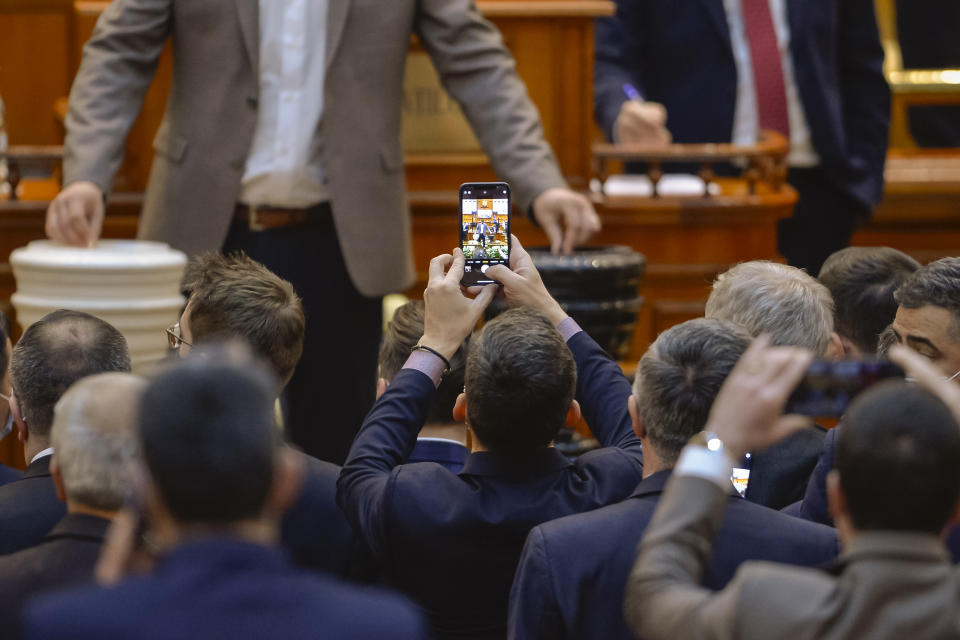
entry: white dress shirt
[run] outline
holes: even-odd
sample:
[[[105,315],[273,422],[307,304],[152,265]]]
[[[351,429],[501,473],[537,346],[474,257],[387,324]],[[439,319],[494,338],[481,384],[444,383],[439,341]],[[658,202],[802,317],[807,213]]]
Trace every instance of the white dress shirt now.
[[[811,167],[819,164],[820,159],[813,146],[809,128],[797,88],[790,46],[790,31],[785,0],[769,0],[781,58],[781,65],[783,70],[790,130],[790,152],[786,160],[791,167]],[[759,128],[757,103],[749,43],[746,37],[741,0],[724,0],[724,4],[731,40],[738,81],[732,142],[736,144],[752,144],[756,142]]]
[[[327,199],[321,149],[315,134],[322,116],[328,0],[259,0],[260,37],[258,118],[242,181],[240,201],[246,204],[296,208],[305,208]]]

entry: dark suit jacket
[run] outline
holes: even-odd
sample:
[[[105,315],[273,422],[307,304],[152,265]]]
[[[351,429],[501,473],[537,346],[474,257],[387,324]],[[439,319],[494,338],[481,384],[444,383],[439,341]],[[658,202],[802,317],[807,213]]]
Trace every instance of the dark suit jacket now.
[[[418,370],[402,369],[372,409],[354,443],[338,485],[338,500],[352,523],[361,532],[394,584],[412,597],[426,610],[437,637],[502,638],[505,633],[510,585],[529,529],[543,522],[616,502],[628,496],[642,478],[642,458],[639,441],[632,433],[625,402],[631,388],[618,367],[586,333],[580,332],[567,341],[578,363],[578,397],[596,437],[605,448],[583,455],[573,463],[553,448],[543,448],[519,460],[488,452],[472,453],[460,474],[456,476],[440,465],[428,463],[403,464],[412,449],[435,390],[430,378]]]
[[[667,470],[653,474],[641,482],[628,500],[587,513],[569,516],[540,525],[532,530],[525,545],[512,590],[509,624],[510,639],[633,639],[623,617],[624,588],[635,557],[637,547],[648,525],[671,472]],[[834,529],[788,516],[742,499],[732,491],[726,511],[702,585],[719,590],[729,582],[742,561],[758,559],[809,566],[826,563],[840,552]]]
[[[51,456],[46,456],[30,464],[20,479],[0,487],[0,555],[14,552],[38,544],[53,527],[66,513],[65,504],[58,499],[49,470]]]
[[[470,451],[466,446],[456,442],[441,439],[419,438],[409,458],[409,462],[435,462],[442,465],[452,472],[457,474],[461,471]]]
[[[800,431],[781,441],[764,451],[753,455],[749,482],[745,497],[751,501],[775,509],[781,509],[801,499],[803,495],[812,472],[815,467],[824,448],[826,430],[815,425]]]
[[[0,486],[4,485],[19,479],[23,476],[23,473],[17,469],[10,467],[6,465],[0,464]]]
[[[0,558],[0,620],[12,622],[18,621],[24,604],[41,594],[69,586],[90,582],[110,520],[94,516],[68,513],[57,523],[40,544]]]
[[[25,637],[48,640],[59,638],[92,639],[229,638],[233,640],[276,638],[291,640],[302,638],[425,638],[421,617],[406,603],[392,596],[361,590],[309,572],[290,568],[282,553],[262,546],[219,537],[183,544],[167,555],[150,575],[129,579],[112,588],[93,587],[43,597],[27,608],[24,618]]]
[[[842,425],[829,430],[825,438],[823,451],[809,479],[802,501],[798,504],[789,505],[784,511],[808,520],[833,526],[833,521],[829,512],[826,489],[826,479],[829,472],[835,465],[837,441]],[[960,526],[953,526],[948,533],[946,540],[946,544],[955,564],[960,563]]]
[[[328,572],[344,578],[360,581],[367,581],[376,577],[372,558],[364,543],[354,532],[336,502],[336,483],[341,469],[337,465],[305,455],[306,461],[305,475],[299,496],[283,517],[281,532],[281,543],[297,566]]]
[[[617,16],[597,21],[594,93],[597,120],[609,137],[625,96],[622,84],[632,83],[646,99],[665,104],[668,115],[667,125],[676,142],[729,142],[733,130],[737,77],[723,0],[617,0]],[[842,191],[869,208],[881,196],[890,107],[890,92],[881,71],[883,54],[874,17],[873,0],[785,0],[790,28],[790,46],[799,96],[809,125],[814,148],[820,156],[823,169]]]

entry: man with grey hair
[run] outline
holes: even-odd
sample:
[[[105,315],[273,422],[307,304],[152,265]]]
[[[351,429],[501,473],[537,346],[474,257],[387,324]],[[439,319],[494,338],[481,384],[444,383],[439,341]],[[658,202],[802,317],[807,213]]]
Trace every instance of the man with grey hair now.
[[[51,439],[57,454],[49,466],[57,495],[66,505],[67,513],[38,545],[0,558],[0,618],[12,624],[18,621],[24,604],[41,593],[90,581],[110,520],[126,500],[134,480],[132,476],[138,451],[135,425],[139,400],[147,382],[129,373],[106,373],[85,378],[71,387],[55,406]]]
[[[645,531],[679,455],[689,438],[702,429],[717,392],[751,340],[745,329],[728,321],[696,318],[663,332],[640,360],[631,395],[618,400],[628,406],[635,432],[642,442],[644,454],[643,479],[629,499],[618,504],[540,524],[529,533],[513,586],[509,623],[510,637],[516,640],[575,638],[632,639],[623,616],[623,594],[636,548]],[[706,587],[721,589],[745,559],[764,559],[813,567],[834,557],[838,550],[836,535],[829,527],[815,526],[739,498],[730,486],[727,512],[710,565],[703,578]]]
[[[736,265],[718,276],[706,304],[705,317],[730,321],[742,325],[752,336],[769,335],[774,345],[807,348],[822,359],[843,356],[842,342],[834,331],[833,300],[828,289],[807,273],[797,268],[767,261],[751,261]],[[777,509],[781,509],[801,499],[807,482],[823,449],[825,430],[818,426],[811,426],[778,443],[766,451],[753,455],[746,499]]]

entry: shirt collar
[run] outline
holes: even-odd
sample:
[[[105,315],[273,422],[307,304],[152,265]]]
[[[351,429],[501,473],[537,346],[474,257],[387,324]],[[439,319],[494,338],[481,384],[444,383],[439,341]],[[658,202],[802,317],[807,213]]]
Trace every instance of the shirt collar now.
[[[530,453],[519,456],[511,456],[489,451],[471,453],[464,464],[461,474],[484,476],[532,477],[574,466],[572,462],[556,449],[552,447],[542,447]]]
[[[39,459],[44,457],[53,455],[54,451],[53,447],[48,447],[37,453],[31,460],[29,464],[32,464]]]

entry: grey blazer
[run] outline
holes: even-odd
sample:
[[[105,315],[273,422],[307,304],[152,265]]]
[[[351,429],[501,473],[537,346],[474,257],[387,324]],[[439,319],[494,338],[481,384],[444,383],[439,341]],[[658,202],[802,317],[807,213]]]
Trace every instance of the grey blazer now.
[[[448,92],[460,103],[498,174],[510,181],[516,203],[526,209],[544,189],[566,186],[549,145],[544,140],[539,118],[498,31],[481,16],[471,0],[329,0],[323,118],[315,135],[323,153],[333,214],[348,270],[356,287],[367,296],[403,289],[412,283],[411,226],[405,191],[401,125],[402,81],[411,34],[415,33],[432,59]],[[173,45],[173,81],[166,112],[154,143],[156,151],[139,228],[140,238],[162,240],[190,254],[220,247],[230,224],[257,118],[259,15],[257,0],[115,0],[105,10],[83,52],[83,60],[71,90],[64,165],[65,183],[89,179],[108,193],[122,158],[124,142],[155,72],[159,55],[169,36]]]
[[[752,639],[787,638],[791,640],[878,639],[918,640],[960,638],[960,578],[941,539],[931,535],[897,532],[861,532],[846,548],[835,571],[793,567],[766,562],[746,562],[726,588],[715,594],[695,584],[711,553],[713,537],[721,522],[727,497],[713,482],[695,477],[673,475],[640,548],[640,554],[627,586],[625,614],[633,633],[646,640],[674,638],[697,639]]]

